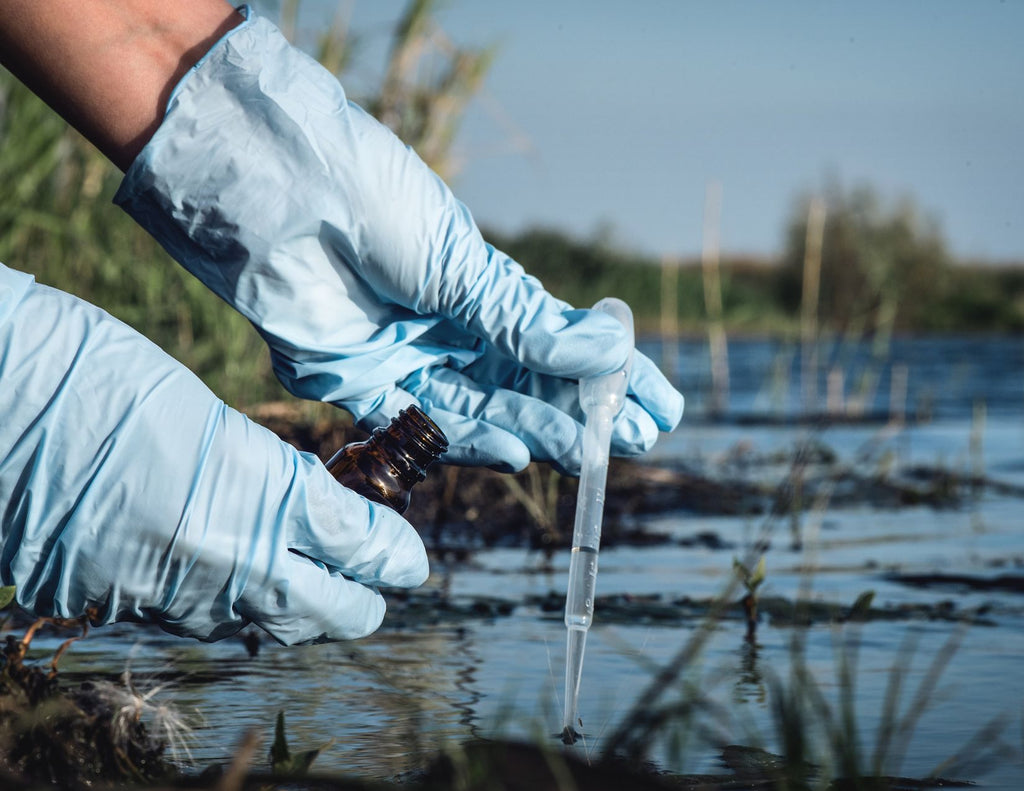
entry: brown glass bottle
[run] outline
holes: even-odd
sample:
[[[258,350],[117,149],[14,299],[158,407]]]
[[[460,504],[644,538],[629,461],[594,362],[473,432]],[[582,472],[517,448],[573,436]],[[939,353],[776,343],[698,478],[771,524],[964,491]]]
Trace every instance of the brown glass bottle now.
[[[445,452],[448,446],[447,438],[438,426],[420,409],[414,405],[400,411],[388,426],[375,429],[367,441],[347,444],[334,454],[325,466],[341,484],[371,500],[384,504],[402,514],[409,506],[411,488],[425,478],[425,469]]]

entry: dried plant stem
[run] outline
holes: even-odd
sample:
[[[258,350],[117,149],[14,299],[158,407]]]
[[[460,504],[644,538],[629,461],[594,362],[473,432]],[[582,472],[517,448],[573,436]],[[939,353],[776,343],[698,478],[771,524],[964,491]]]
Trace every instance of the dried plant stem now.
[[[706,190],[703,236],[702,264],[705,304],[708,317],[709,349],[711,361],[712,391],[710,410],[712,414],[719,415],[727,410],[729,395],[729,369],[727,336],[724,324],[722,291],[719,254],[719,234],[721,195],[721,184],[713,181],[708,183]]]
[[[813,412],[817,407],[817,394],[818,312],[823,236],[826,210],[824,202],[819,198],[815,198],[809,203],[803,269],[801,309],[801,330],[802,362],[801,367],[803,400],[805,412]]]

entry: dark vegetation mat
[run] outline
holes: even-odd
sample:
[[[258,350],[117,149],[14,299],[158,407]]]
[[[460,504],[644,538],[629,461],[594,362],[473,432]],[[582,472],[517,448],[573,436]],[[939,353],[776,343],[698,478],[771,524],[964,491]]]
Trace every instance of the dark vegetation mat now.
[[[639,517],[676,512],[706,515],[780,517],[807,511],[826,498],[830,507],[867,506],[883,510],[909,507],[956,508],[984,494],[1024,498],[1024,487],[940,466],[915,465],[901,468],[873,455],[853,461],[840,459],[830,447],[812,438],[794,444],[790,449],[762,455],[741,444],[717,460],[695,459],[690,463],[656,464],[613,458],[608,469],[602,547],[657,545],[674,539],[639,525]],[[516,475],[440,464],[430,469],[427,479],[416,487],[406,518],[418,529],[434,558],[457,562],[468,558],[476,547],[508,546],[556,550],[569,546],[576,503],[577,480],[560,475],[543,464],[534,464]],[[327,459],[346,442],[363,440],[368,435],[354,427],[339,413],[336,418],[303,419],[300,411],[286,404],[268,404],[251,410],[251,416],[296,447]],[[710,548],[732,548],[710,533],[685,539]]]
[[[974,626],[996,626],[997,622],[988,617],[989,606],[960,607],[952,599],[932,603],[906,602],[879,607],[857,602],[844,606],[816,600],[796,600],[779,596],[758,596],[757,601],[758,619],[780,628],[826,624],[885,622],[938,621],[970,624]],[[477,595],[446,596],[442,591],[401,590],[395,589],[386,592],[389,607],[382,629],[405,629],[442,624],[458,625],[471,620],[492,620],[515,614],[561,620],[564,614],[565,592],[551,591],[543,596],[531,595],[520,601]],[[594,605],[602,624],[644,625],[674,627],[697,624],[712,615],[723,622],[747,620],[747,607],[741,595],[725,607],[713,598],[669,597],[658,594],[616,594],[597,596]]]

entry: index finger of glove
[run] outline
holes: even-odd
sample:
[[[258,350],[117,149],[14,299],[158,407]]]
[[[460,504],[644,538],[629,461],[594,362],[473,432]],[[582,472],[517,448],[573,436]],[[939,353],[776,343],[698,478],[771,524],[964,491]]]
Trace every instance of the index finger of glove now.
[[[416,587],[426,580],[429,570],[426,552],[421,539],[412,526],[393,509],[369,501],[338,483],[315,457],[303,454],[308,471],[300,490],[290,500],[296,510],[289,522],[293,525],[287,548],[317,561],[359,583],[400,587]]]
[[[577,378],[608,373],[623,365],[630,349],[628,337],[617,320],[603,312],[575,309],[548,293],[537,279],[526,274],[520,265],[500,252],[487,247],[487,262],[470,276],[452,278],[448,291],[449,304],[442,310],[450,318],[532,371],[568,378]]]

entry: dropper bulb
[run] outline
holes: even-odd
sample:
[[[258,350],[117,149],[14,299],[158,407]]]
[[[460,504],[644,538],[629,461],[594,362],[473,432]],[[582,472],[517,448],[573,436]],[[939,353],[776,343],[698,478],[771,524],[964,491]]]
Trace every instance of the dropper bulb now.
[[[610,408],[613,417],[619,412],[625,400],[632,364],[634,341],[633,316],[628,304],[618,298],[608,297],[595,304],[593,309],[606,313],[619,321],[627,334],[629,352],[625,361],[620,368],[607,374],[580,379],[579,397],[581,407],[586,415],[599,406]]]

